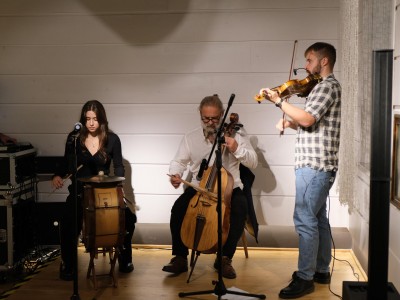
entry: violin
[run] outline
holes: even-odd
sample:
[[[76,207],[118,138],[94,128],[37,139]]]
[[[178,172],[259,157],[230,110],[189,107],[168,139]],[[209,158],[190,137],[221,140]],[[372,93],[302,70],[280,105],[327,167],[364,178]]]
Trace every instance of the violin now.
[[[284,100],[288,98],[293,95],[296,95],[300,97],[307,97],[308,95],[318,82],[319,83],[323,78],[318,74],[312,74],[301,80],[289,80],[281,85],[270,89],[276,91],[280,97],[280,98]],[[254,98],[259,103],[265,99],[264,95],[257,94]]]
[[[196,189],[197,193],[190,201],[181,228],[181,239],[187,248],[206,253],[213,253],[217,251],[218,245],[218,218],[216,206],[218,201],[218,183],[216,161],[212,166],[205,170],[198,187],[186,181],[182,180],[182,182]],[[230,225],[230,205],[234,181],[233,177],[223,166],[221,169],[221,193],[222,199],[221,203],[222,225],[222,244],[226,243]],[[230,124],[224,124],[224,136],[232,136],[236,130],[244,125],[238,124],[238,115],[233,112],[230,116]],[[223,155],[226,148],[224,147],[221,151]]]

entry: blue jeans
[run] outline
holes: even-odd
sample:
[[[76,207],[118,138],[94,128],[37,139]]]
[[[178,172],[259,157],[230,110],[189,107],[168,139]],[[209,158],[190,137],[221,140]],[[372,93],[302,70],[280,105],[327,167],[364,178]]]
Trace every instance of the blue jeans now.
[[[307,280],[312,280],[315,272],[325,273],[330,271],[329,267],[331,259],[331,237],[329,221],[327,217],[327,206],[326,202],[330,189],[335,181],[336,171],[326,172],[316,170],[306,167],[295,170],[296,180],[296,193],[294,214],[293,218],[296,230],[299,236],[299,249],[298,268],[297,275],[301,278]]]

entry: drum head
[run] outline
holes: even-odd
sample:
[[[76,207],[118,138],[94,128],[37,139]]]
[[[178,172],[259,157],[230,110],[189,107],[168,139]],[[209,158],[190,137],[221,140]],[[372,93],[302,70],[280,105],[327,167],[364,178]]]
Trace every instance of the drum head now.
[[[86,178],[78,178],[79,181],[89,183],[108,183],[117,182],[121,182],[125,180],[125,177],[110,176],[104,175],[99,175],[95,176]]]

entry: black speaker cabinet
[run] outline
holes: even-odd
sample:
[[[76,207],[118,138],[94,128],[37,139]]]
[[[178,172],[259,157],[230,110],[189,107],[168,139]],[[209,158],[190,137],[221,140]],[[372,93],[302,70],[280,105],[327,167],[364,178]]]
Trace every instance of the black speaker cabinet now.
[[[371,125],[371,159],[370,182],[370,206],[369,229],[368,274],[368,283],[364,282],[343,282],[343,300],[389,300],[400,299],[398,292],[392,283],[388,282],[388,261],[389,239],[390,185],[391,153],[391,132],[392,96],[393,50],[381,50],[373,52],[372,108]]]
[[[34,213],[34,207],[35,205],[34,198],[24,200],[20,200],[15,203],[11,200],[3,199],[0,200],[0,269],[4,268],[6,269],[14,266],[25,257],[28,255],[35,245],[34,236],[35,238]]]
[[[342,299],[345,300],[365,300],[369,299],[367,293],[368,295],[368,283],[366,282],[356,282],[344,281],[343,284],[342,295]],[[400,297],[396,289],[393,284],[389,282],[387,285],[387,300],[399,300],[400,298]],[[382,299],[375,299],[378,300],[384,300]]]

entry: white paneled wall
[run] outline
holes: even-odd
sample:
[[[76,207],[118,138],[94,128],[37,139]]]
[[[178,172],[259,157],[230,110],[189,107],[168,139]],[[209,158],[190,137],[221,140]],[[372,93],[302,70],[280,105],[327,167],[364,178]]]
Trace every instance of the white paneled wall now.
[[[81,107],[87,100],[98,99],[105,105],[111,129],[121,136],[128,181],[133,187],[138,207],[138,223],[168,223],[171,205],[181,191],[171,188],[167,175],[169,162],[175,153],[182,135],[199,124],[197,106],[204,96],[217,93],[226,104],[232,92],[237,95],[230,111],[238,113],[259,155],[259,165],[255,171],[256,177],[253,190],[259,224],[291,226],[294,200],[294,132],[287,131],[281,138],[274,125],[282,115],[276,107],[266,103],[258,104],[252,99],[261,87],[279,85],[288,80],[294,41],[298,40],[294,67],[302,67],[304,63],[303,53],[307,46],[317,41],[326,41],[339,47],[339,1],[326,0],[288,1],[255,1],[247,0],[225,1],[181,0],[133,1],[126,0],[112,1],[70,0],[10,1],[0,1],[0,130],[15,137],[20,141],[29,141],[36,147],[40,156],[62,156],[66,135],[78,119]],[[331,225],[337,227],[348,226],[347,208],[339,205],[337,189],[333,188],[330,209]],[[336,67],[336,74],[340,79],[340,60]],[[47,190],[43,187],[41,199],[46,199]],[[301,104],[302,100],[295,97],[291,101]],[[306,74],[302,72],[297,78],[304,78]],[[60,199],[63,195],[58,193],[56,198]]]

